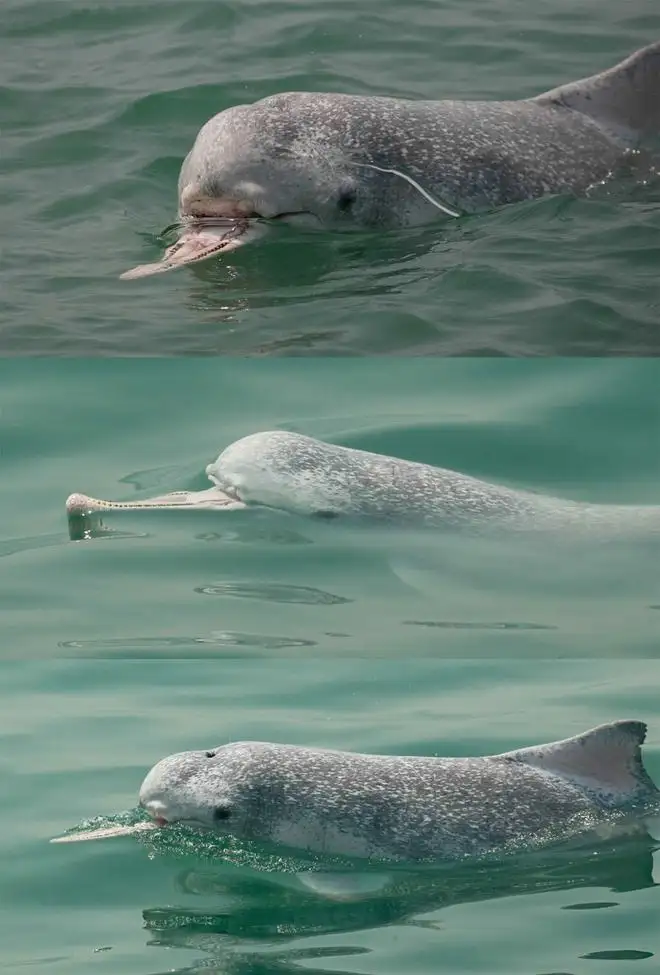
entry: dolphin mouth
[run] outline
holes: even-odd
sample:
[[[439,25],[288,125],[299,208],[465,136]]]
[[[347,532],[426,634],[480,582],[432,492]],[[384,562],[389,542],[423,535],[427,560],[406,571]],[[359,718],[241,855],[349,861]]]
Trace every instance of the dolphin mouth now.
[[[195,218],[184,224],[179,238],[174,244],[167,248],[160,261],[137,266],[120,274],[121,280],[132,280],[177,269],[186,265],[201,262],[221,253],[227,253],[260,236],[265,230],[250,216],[237,216],[233,217],[217,217]]]
[[[90,829],[77,833],[71,833],[52,838],[49,842],[53,844],[71,843],[75,842],[100,840],[134,835],[157,828],[160,824],[155,821],[141,821],[131,825],[123,825],[119,824],[110,826]]]
[[[242,509],[248,507],[245,503],[214,486],[214,487],[199,491],[176,491],[138,501],[123,502],[94,498],[81,493],[75,493],[69,496],[66,502],[67,515],[77,517],[82,515],[100,513],[117,510],[162,510],[174,508],[180,508],[204,510],[227,509]]]
[[[70,539],[77,540],[86,537],[87,529],[92,527],[105,512],[144,510],[163,510],[180,509],[203,510],[239,510],[248,507],[245,503],[214,486],[205,490],[197,491],[176,491],[138,501],[123,502],[94,498],[81,493],[73,493],[67,498],[66,507]]]

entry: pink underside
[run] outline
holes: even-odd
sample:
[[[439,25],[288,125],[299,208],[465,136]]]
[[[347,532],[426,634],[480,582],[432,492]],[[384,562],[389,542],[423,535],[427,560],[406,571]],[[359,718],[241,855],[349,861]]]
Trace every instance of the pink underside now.
[[[189,228],[185,230],[179,240],[166,250],[161,260],[154,263],[139,265],[121,274],[120,278],[126,280],[144,277],[176,269],[185,265],[201,261],[220,253],[224,253],[234,250],[258,235],[259,231],[243,219],[224,227],[220,226],[211,228]]]

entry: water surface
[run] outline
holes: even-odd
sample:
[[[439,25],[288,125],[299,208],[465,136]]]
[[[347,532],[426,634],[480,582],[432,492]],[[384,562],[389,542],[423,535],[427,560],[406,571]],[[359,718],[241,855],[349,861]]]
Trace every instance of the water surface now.
[[[267,360],[136,360],[0,361],[3,479],[0,488],[0,606],[4,614],[5,655],[24,658],[61,655],[89,656],[342,655],[413,656],[656,655],[659,648],[658,534],[626,536],[612,543],[595,534],[583,540],[565,534],[486,538],[311,519],[270,510],[117,513],[104,518],[105,535],[71,542],[63,504],[71,492],[122,500],[208,485],[203,469],[229,443],[256,430],[289,429],[345,445],[445,467],[508,486],[586,502],[660,505],[658,370],[655,360]]]
[[[221,854],[209,859],[200,843],[158,850],[133,838],[63,846],[48,845],[48,838],[90,818],[126,813],[135,806],[138,787],[150,764],[169,753],[247,737],[380,752],[466,755],[497,751],[579,732],[604,720],[637,715],[650,721],[647,762],[650,773],[660,779],[660,720],[657,661],[484,661],[424,661],[402,657],[398,660],[291,660],[23,661],[0,664],[4,779],[0,808],[2,959],[5,970],[67,974],[97,970],[125,975],[214,971],[287,975],[303,970],[381,975],[386,972],[578,975],[653,971],[660,948],[657,920],[657,844],[645,839],[601,843],[580,850],[523,856],[495,865],[461,864],[443,871],[399,869],[385,891],[345,901],[319,896],[301,886],[287,857],[277,862]]]
[[[134,817],[138,787],[149,766],[168,753],[246,738],[402,754],[485,754],[572,735],[605,721],[632,716],[649,722],[646,764],[660,782],[657,541],[638,537],[618,546],[450,539],[441,533],[374,530],[265,512],[147,514],[107,519],[105,537],[70,541],[63,502],[72,490],[122,499],[205,484],[203,468],[228,442],[257,429],[290,428],[333,441],[450,467],[504,484],[596,502],[659,503],[657,368],[655,360],[213,359],[111,360],[0,360],[0,657],[0,715],[4,784],[0,800],[1,963],[6,970],[69,975],[97,970],[123,975],[217,971],[255,975],[315,972],[515,975],[652,971],[658,952],[656,843],[649,837],[615,840],[487,865],[461,864],[439,871],[399,870],[382,890],[348,900],[328,899],[300,885],[298,861],[230,849],[217,856],[197,841],[163,848],[134,838],[52,847],[48,838],[86,823]]]
[[[140,281],[117,281],[122,270],[157,259],[164,245],[156,237],[175,218],[177,172],[200,126],[217,111],[283,90],[329,90],[420,98],[520,98],[605,69],[660,36],[660,17],[654,0],[623,4],[617,0],[559,0],[538,9],[518,0],[480,0],[467,6],[459,0],[373,0],[358,7],[345,1],[271,0],[92,4],[78,0],[7,0],[0,48],[0,124],[3,140],[0,214],[6,242],[1,261],[0,354],[396,354],[657,354],[659,208],[658,182],[598,188],[589,200],[548,199],[406,233],[345,235],[274,228],[267,238],[215,262]]]

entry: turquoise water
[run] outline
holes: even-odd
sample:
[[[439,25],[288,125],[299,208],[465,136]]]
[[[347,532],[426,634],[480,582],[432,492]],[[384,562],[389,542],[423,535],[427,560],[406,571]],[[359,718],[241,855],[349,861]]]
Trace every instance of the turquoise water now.
[[[204,468],[228,443],[255,431],[283,427],[342,444],[442,466],[516,488],[592,502],[660,505],[658,366],[655,360],[204,360],[32,360],[0,361],[3,477],[0,487],[0,584],[6,654],[16,658],[212,655],[377,656],[656,656],[658,649],[660,590],[657,577],[658,535],[604,543],[597,534],[580,541],[570,536],[456,537],[437,532],[354,526],[273,511],[112,513],[99,537],[70,541],[63,503],[72,491],[119,500],[207,486]]]
[[[489,864],[460,864],[439,870],[365,868],[363,880],[378,887],[344,900],[314,892],[300,880],[301,859],[177,838],[155,842],[134,837],[55,847],[47,840],[77,826],[132,820],[141,779],[154,762],[171,752],[245,738],[393,753],[480,755],[572,735],[602,722],[630,716],[649,722],[646,760],[650,774],[660,781],[657,539],[624,539],[615,546],[548,539],[466,538],[319,522],[272,511],[148,513],[106,517],[104,532],[76,542],[69,537],[63,502],[72,490],[121,499],[205,485],[204,468],[228,442],[261,428],[293,429],[339,443],[443,465],[498,482],[590,501],[659,504],[657,360],[228,359],[0,360],[0,618],[2,625],[0,704],[4,786],[0,800],[2,969],[67,975],[98,970],[116,975],[217,971],[254,975],[312,972],[536,975],[655,971],[658,954],[655,842],[646,836],[612,838]]]
[[[589,200],[550,199],[408,233],[343,235],[274,228],[269,237],[218,262],[135,282],[117,280],[122,270],[157,258],[163,246],[156,236],[175,218],[177,171],[201,124],[223,108],[287,89],[333,90],[421,98],[521,98],[607,68],[660,35],[660,17],[655,0],[624,4],[617,0],[557,0],[541,7],[514,0],[465,3],[448,0],[373,1],[359,6],[340,0],[321,4],[306,0],[231,2],[89,3],[82,0],[11,0],[4,4],[0,44],[1,220],[5,237],[0,295],[0,353],[81,355],[250,353],[262,355],[409,353],[420,355],[657,354],[659,184],[600,188]]]
[[[253,431],[277,428],[454,469],[505,485],[584,501],[660,505],[658,368],[653,359],[577,359],[578,355],[657,354],[658,178],[602,188],[586,200],[550,199],[411,233],[343,236],[280,228],[223,261],[137,282],[118,281],[121,271],[160,255],[162,229],[174,219],[177,170],[201,123],[227,106],[291,88],[456,98],[523,97],[607,67],[660,35],[658,4],[558,0],[539,9],[522,2],[313,3],[309,0],[161,3],[8,0],[0,40],[0,216],[5,236],[0,261],[0,723],[4,785],[0,798],[0,967],[9,972],[280,975],[297,972],[543,975],[644,972],[658,969],[657,843],[649,837],[609,838],[487,865],[460,864],[437,870],[363,868],[383,889],[335,899],[304,887],[300,859],[178,837],[50,846],[47,840],[72,828],[134,817],[138,787],[150,765],[170,752],[248,738],[397,754],[484,754],[573,735],[602,722],[630,716],[649,722],[646,767],[660,783],[658,538],[478,537],[317,521],[270,511],[112,514],[90,539],[71,539],[63,505],[72,491],[121,500],[207,486],[203,468],[230,442]],[[430,355],[571,356],[541,360],[431,359]],[[256,360],[210,358],[217,354],[256,354]],[[102,359],[119,354],[170,358]]]
[[[168,753],[247,737],[382,752],[468,755],[496,751],[577,733],[604,720],[633,715],[648,719],[650,731],[645,753],[649,773],[660,779],[660,718],[658,661],[574,660],[423,661],[402,655],[398,660],[305,660],[18,661],[1,665],[4,794],[0,804],[2,940],[2,969],[72,975],[78,973],[238,972],[251,975],[311,972],[382,973],[386,972],[578,975],[656,971],[660,943],[657,921],[657,846],[644,838],[601,842],[577,851],[522,857],[485,868],[464,864],[441,872],[408,870],[390,875],[390,888],[352,901],[328,900],[301,886],[289,861],[277,863],[233,852],[210,859],[184,843],[161,850],[131,837],[69,846],[48,846],[48,838],[89,819],[123,814],[134,808],[139,785],[150,765]]]

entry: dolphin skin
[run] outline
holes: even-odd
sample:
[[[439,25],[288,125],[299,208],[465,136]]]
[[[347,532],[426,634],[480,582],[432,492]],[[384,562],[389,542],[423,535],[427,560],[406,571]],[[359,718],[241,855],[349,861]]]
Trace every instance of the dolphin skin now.
[[[386,229],[417,225],[554,194],[584,195],[591,187],[616,175],[631,159],[631,153],[660,132],[660,42],[652,43],[606,71],[530,98],[506,101],[413,101],[399,98],[316,92],[289,92],[274,94],[252,104],[229,107],[204,124],[181,167],[178,187],[180,236],[159,262],[141,265],[122,274],[121,278],[138,278],[190,264],[233,249],[264,232],[264,221],[284,221],[334,229],[363,228]]]
[[[547,845],[571,836],[616,827],[620,822],[633,823],[657,812],[660,793],[644,768],[641,752],[647,726],[638,720],[619,720],[563,740],[482,757],[445,758],[364,754],[265,742],[235,742],[207,750],[182,752],[162,759],[147,774],[139,792],[139,805],[150,815],[152,828],[164,828],[179,823],[239,839],[264,841],[307,852],[396,861],[439,861],[494,854]],[[98,838],[145,829],[145,822],[135,826],[99,831]],[[94,833],[70,836],[70,840],[95,838]]]
[[[81,538],[103,514],[122,511],[199,509],[220,511],[269,508],[303,516],[350,517],[368,522],[415,525],[465,531],[565,532],[604,539],[638,535],[643,537],[660,536],[660,505],[593,504],[533,493],[494,484],[451,470],[324,442],[304,435],[281,430],[253,433],[227,446],[205,471],[214,486],[200,491],[178,491],[139,501],[118,502],[92,498],[82,493],[71,494],[66,503],[71,538]]]

